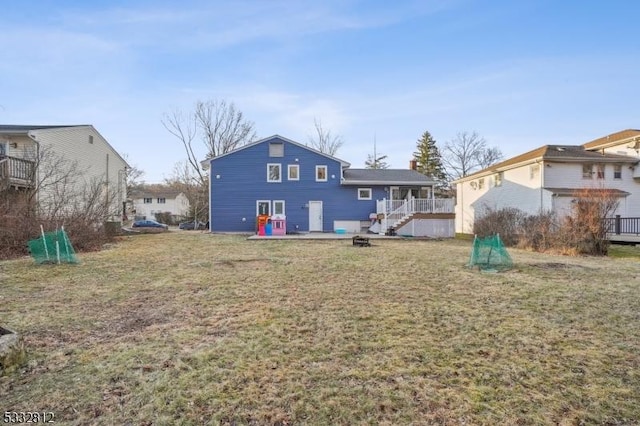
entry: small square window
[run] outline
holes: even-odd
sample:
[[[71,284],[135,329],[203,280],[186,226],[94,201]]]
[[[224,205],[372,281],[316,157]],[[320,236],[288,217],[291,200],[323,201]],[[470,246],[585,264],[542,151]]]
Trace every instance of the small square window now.
[[[269,157],[283,157],[284,155],[284,143],[278,142],[272,142],[270,143],[269,144]]]
[[[297,165],[288,165],[288,180],[294,181],[298,181],[299,179],[299,165],[295,164]]]
[[[267,164],[267,182],[281,182],[281,164],[278,164],[271,163]]]
[[[372,192],[371,188],[358,188],[358,200],[371,200],[372,198]]]
[[[143,201],[144,204],[151,204],[153,200],[152,198],[144,198]]]
[[[327,166],[325,165],[320,165],[316,166],[316,181],[327,181]]]
[[[614,176],[613,174],[614,179],[622,179],[622,166],[620,165],[614,165]]]
[[[166,202],[166,198],[157,198],[157,203],[160,204],[165,204]]]

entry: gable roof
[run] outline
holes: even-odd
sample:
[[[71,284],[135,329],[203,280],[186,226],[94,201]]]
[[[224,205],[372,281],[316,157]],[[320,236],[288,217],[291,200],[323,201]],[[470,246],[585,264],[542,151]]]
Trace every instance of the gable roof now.
[[[603,148],[617,144],[624,140],[634,138],[636,143],[640,142],[640,130],[632,129],[626,129],[594,140],[586,143],[582,146],[587,149],[594,149]]]
[[[346,169],[343,175],[343,179],[341,183],[344,185],[361,185],[365,184],[374,185],[428,185],[435,184],[435,181],[431,178],[414,170],[406,169]]]
[[[6,125],[0,124],[0,135],[16,136],[19,135],[28,135],[30,131],[39,130],[50,130],[70,128],[90,127],[97,133],[98,133],[108,146],[120,159],[124,163],[126,167],[131,167],[128,163],[118,151],[114,149],[111,145],[100,133],[94,126],[89,124],[75,125]]]
[[[285,142],[295,145],[313,152],[317,154],[338,162],[344,167],[349,167],[350,163],[340,159],[327,154],[321,152],[315,149],[281,136],[277,134],[270,136],[248,144],[235,149],[226,153],[213,157],[208,158],[200,162],[204,169],[207,170],[211,162],[219,159],[226,156],[234,154],[240,151],[275,139],[279,139]]]
[[[588,150],[582,145],[546,145],[495,164],[489,167],[456,180],[453,183],[461,182],[485,175],[507,170],[517,166],[538,161],[563,162],[582,162],[587,161],[594,162],[625,162],[636,163],[640,160],[629,156],[614,154],[602,153]]]
[[[25,134],[33,130],[38,130],[53,129],[62,128],[79,127],[90,126],[88,125],[0,125],[0,134],[12,134],[14,135]]]

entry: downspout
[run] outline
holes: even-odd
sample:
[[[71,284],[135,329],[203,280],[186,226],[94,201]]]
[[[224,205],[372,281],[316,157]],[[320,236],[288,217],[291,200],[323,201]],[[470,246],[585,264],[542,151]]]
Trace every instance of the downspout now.
[[[34,161],[33,182],[35,194],[35,202],[39,210],[39,197],[40,193],[39,188],[38,189],[36,183],[38,180],[38,176],[40,167],[40,148],[41,148],[40,144],[35,137],[31,132],[27,132],[27,136],[32,140],[33,140],[36,145],[36,152]]]
[[[540,160],[536,162],[539,164],[540,172],[540,214],[541,216],[544,212],[543,205],[543,198],[544,176],[544,172],[545,166],[543,161],[541,160]]]

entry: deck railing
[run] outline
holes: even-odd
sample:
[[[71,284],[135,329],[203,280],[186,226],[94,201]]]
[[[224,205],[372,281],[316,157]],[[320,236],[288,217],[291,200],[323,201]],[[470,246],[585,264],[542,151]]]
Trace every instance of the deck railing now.
[[[607,233],[619,235],[624,234],[636,235],[640,235],[640,217],[632,217],[624,218],[619,216],[615,216],[617,217],[603,219],[607,232]]]
[[[35,162],[19,158],[1,155],[0,156],[0,180],[11,183],[16,183],[29,184],[33,182],[35,167]]]
[[[381,224],[381,232],[386,230],[390,227],[394,227],[405,218],[414,213],[454,213],[455,205],[454,199],[420,199],[398,200],[388,200],[385,199],[377,201],[377,213],[384,215]]]

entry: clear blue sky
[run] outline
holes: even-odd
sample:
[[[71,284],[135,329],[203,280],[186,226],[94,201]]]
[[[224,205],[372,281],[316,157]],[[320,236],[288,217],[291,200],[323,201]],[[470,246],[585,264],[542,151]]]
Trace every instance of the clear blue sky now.
[[[175,108],[191,110],[195,101],[217,98],[233,102],[254,123],[259,137],[279,134],[305,144],[312,131],[314,117],[322,121],[324,127],[344,136],[345,144],[336,156],[362,168],[376,136],[379,154],[387,154],[393,168],[406,168],[419,136],[427,129],[441,145],[463,131],[476,131],[509,157],[548,143],[579,144],[622,129],[640,127],[640,32],[638,25],[640,2],[632,1],[427,0],[367,1],[341,0],[140,1],[66,1],[46,0],[4,2],[0,38],[0,124],[93,124],[119,152],[129,155],[130,163],[146,171],[145,180],[156,183],[171,174],[175,162],[185,158],[180,144],[162,127],[161,116]]]

